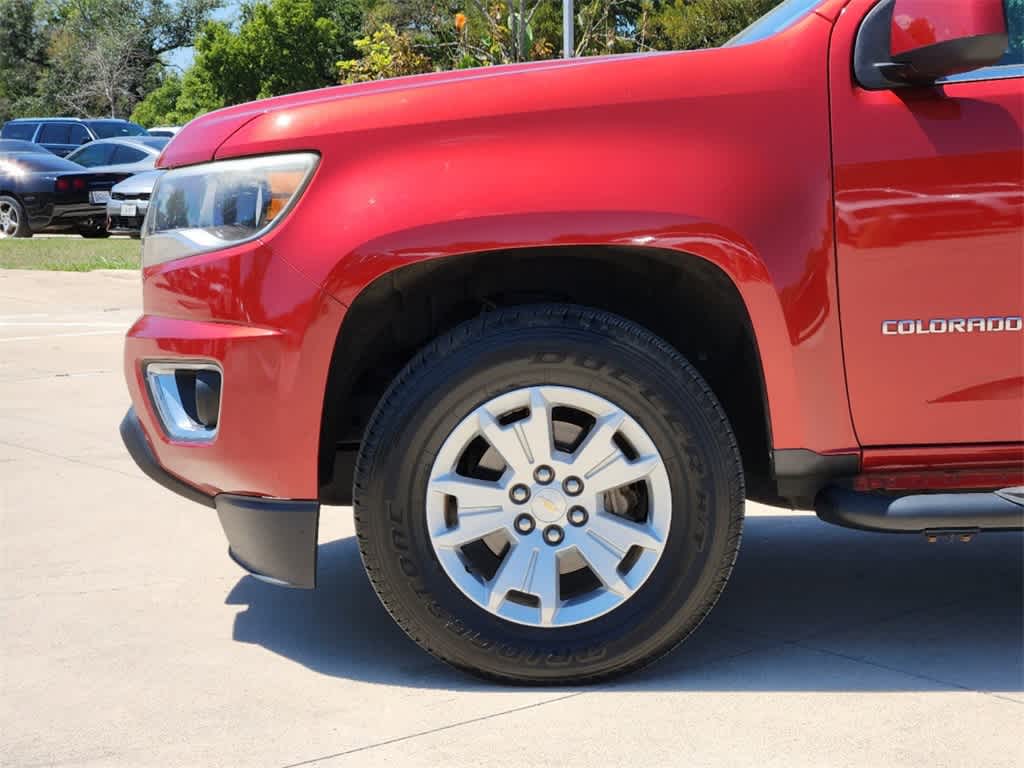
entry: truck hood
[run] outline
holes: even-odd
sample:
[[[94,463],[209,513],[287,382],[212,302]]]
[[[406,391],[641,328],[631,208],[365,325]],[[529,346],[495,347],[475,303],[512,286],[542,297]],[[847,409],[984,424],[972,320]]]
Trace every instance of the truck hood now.
[[[267,114],[333,104],[354,99],[445,87],[450,84],[480,81],[480,88],[490,87],[487,81],[504,81],[531,73],[577,70],[626,61],[634,58],[667,55],[663,53],[645,53],[544,61],[432,73],[306,91],[247,103],[218,110],[199,117],[189,123],[168,143],[156,164],[159,169],[206,162],[214,159],[218,148],[245,125]]]

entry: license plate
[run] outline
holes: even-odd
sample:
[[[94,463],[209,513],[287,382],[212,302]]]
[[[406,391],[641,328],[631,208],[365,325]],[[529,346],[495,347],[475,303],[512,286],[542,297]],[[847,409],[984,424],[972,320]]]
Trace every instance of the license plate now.
[[[137,205],[135,204],[122,203],[120,207],[120,216],[125,217],[135,217],[137,214]]]
[[[94,204],[104,204],[109,200],[110,194],[108,190],[101,190],[99,191],[90,191],[89,196],[90,202]]]

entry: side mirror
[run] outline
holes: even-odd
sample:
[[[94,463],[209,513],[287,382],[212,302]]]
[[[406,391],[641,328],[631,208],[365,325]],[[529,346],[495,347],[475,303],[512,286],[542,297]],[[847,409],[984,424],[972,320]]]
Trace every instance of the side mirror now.
[[[1009,43],[1003,0],[883,0],[865,16],[858,34],[854,56],[854,70],[860,84],[867,89],[888,89],[932,83],[939,78],[996,64],[1003,56]]]

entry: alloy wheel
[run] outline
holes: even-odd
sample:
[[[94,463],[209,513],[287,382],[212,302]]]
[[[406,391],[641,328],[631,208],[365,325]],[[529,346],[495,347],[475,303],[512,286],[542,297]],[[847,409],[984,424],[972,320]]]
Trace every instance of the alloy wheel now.
[[[434,551],[445,573],[466,596],[494,615],[521,624],[539,627],[567,626],[593,620],[629,600],[653,572],[665,547],[672,516],[670,484],[662,456],[645,430],[624,410],[598,395],[571,387],[538,386],[514,390],[488,400],[463,419],[445,440],[432,465],[426,500],[427,525]]]
[[[17,233],[19,225],[18,209],[10,203],[6,202],[0,202],[0,238],[12,237]]]

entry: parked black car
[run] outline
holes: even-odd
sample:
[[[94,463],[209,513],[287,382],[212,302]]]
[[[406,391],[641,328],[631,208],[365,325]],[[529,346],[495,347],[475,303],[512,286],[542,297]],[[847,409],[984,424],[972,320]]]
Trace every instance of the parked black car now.
[[[77,232],[85,237],[106,237],[106,206],[112,186],[127,177],[130,173],[91,172],[67,160],[48,153],[33,151],[0,152],[0,239],[8,237],[27,237],[44,230]]]
[[[46,154],[53,154],[40,145],[27,141],[16,139],[0,139],[0,154],[15,152],[34,152]]]
[[[113,119],[43,118],[19,118],[6,122],[0,130],[0,139],[19,139],[39,144],[57,155],[64,156],[80,146],[96,139],[126,136],[143,136],[148,134],[142,126],[125,120]]]

